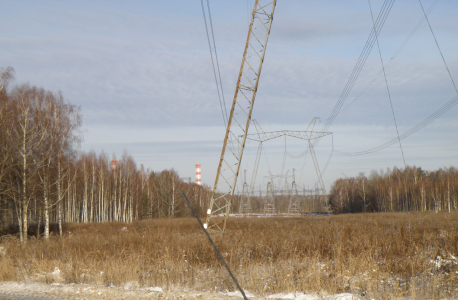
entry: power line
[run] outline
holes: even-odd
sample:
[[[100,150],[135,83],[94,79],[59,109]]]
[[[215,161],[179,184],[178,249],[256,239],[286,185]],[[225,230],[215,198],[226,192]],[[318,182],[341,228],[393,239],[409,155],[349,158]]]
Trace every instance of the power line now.
[[[351,156],[364,155],[378,151],[394,144],[397,140],[401,140],[406,138],[420,130],[438,118],[458,103],[458,96],[455,96],[440,108],[433,113],[400,136],[398,134],[398,139],[393,139],[377,147],[368,150],[356,152],[349,152],[337,151],[335,152],[342,155]],[[458,94],[456,86],[450,72],[446,62],[443,56],[427,16],[438,2],[438,0],[436,0],[426,12],[425,11],[420,0],[419,0],[424,16],[414,29],[415,32],[421,24],[423,20],[426,20],[433,36],[437,47],[441,55],[443,61],[453,85]],[[413,35],[413,31],[406,40],[401,47],[403,47],[408,39]],[[399,48],[395,55],[400,52]]]
[[[325,173],[332,157],[334,152],[334,150],[331,150],[331,152],[326,163],[324,168],[322,172],[323,177]]]
[[[214,36],[214,32],[212,22],[211,12],[209,4],[209,0],[207,0],[207,5],[209,16],[210,25],[213,43],[215,54],[216,62],[218,73],[219,80],[221,91],[222,98],[223,102],[223,105],[226,117],[226,121],[228,119],[227,115],[227,111],[225,101],[222,83],[219,65],[219,60],[218,60],[216,44]]]
[[[381,53],[381,51],[378,39],[378,35],[377,34],[375,35],[379,54],[383,72],[387,90],[388,95],[390,103],[392,114],[395,126],[398,139],[401,152],[404,164],[405,168],[406,166],[405,159],[402,147],[401,141],[399,137],[399,131],[398,129],[394,111],[390,92],[386,76],[386,74]],[[373,17],[372,9],[371,7],[370,0],[368,0],[371,16],[374,27],[374,31],[375,29],[375,25]]]
[[[385,0],[375,22],[374,26],[373,26],[355,66],[341,94],[330,115],[327,119],[321,130],[322,131],[327,131],[341,109],[348,96],[354,85],[360,73],[363,68],[375,42],[375,36],[381,31],[390,12],[395,0]],[[321,138],[317,138],[313,143],[313,146],[320,142]],[[304,157],[308,152],[307,148],[303,153]],[[305,158],[304,160],[304,164],[302,168],[301,175],[303,171],[305,166]],[[329,157],[327,164],[328,164],[330,159]]]
[[[420,4],[426,20],[433,36],[437,47],[439,51],[445,66],[449,75],[456,92],[458,95],[458,91],[453,79],[450,72],[446,62],[438,44],[438,43],[433,31],[426,14],[422,5],[421,0],[419,0],[419,2]]]
[[[214,37],[210,8],[208,0],[207,1],[207,7],[209,18],[210,27],[213,45],[213,48],[215,52],[215,59],[213,58],[213,54],[212,50],[210,37],[207,22],[203,0],[201,0],[201,4],[206,31],[208,44],[210,52],[214,76],[221,110],[225,127],[227,126],[227,120],[228,120],[226,107],[223,90],[218,60],[216,48],[216,43]],[[215,66],[215,60],[216,62],[216,69]],[[218,71],[218,77],[217,73]]]
[[[385,70],[388,66],[392,65],[391,64],[404,47],[406,46],[408,42],[413,36],[425,20],[425,16],[423,16],[417,23],[413,30],[410,33],[400,46],[391,57],[388,63],[386,64],[385,65]],[[362,96],[370,85],[375,82],[378,77],[378,76],[382,74],[383,70],[380,70],[374,77],[358,95],[346,106],[339,111],[341,112],[345,110],[354,102]],[[433,9],[438,2],[440,0],[435,0],[431,6],[429,8],[426,13],[426,15],[430,15],[429,14]]]
[[[414,126],[404,133],[398,137],[402,140],[406,138],[420,130],[438,118],[458,103],[458,95],[450,100],[440,108],[419,123]],[[347,152],[334,150],[336,153],[347,156],[352,156],[363,155],[375,152],[388,147],[396,143],[399,139],[395,138],[379,146],[372,148],[368,150],[356,152]]]
[[[385,1],[380,11],[375,23],[375,26],[373,26],[355,66],[341,94],[330,115],[327,119],[321,130],[322,131],[327,131],[327,130],[333,122],[347,98],[362,69],[364,66],[368,56],[370,53],[375,42],[375,34],[379,34],[384,25],[387,18],[390,12],[395,0],[385,0]],[[309,150],[307,149],[300,154],[293,158],[299,158],[306,155]],[[314,140],[313,145],[314,147],[322,138],[317,138],[319,139]]]
[[[395,0],[385,0],[377,18],[364,47],[352,72],[333,110],[330,115],[327,119],[321,131],[326,131],[333,122],[347,98],[362,69],[373,46],[375,42],[375,37],[381,30],[390,12]],[[317,139],[314,143],[314,145],[319,142],[320,139]]]

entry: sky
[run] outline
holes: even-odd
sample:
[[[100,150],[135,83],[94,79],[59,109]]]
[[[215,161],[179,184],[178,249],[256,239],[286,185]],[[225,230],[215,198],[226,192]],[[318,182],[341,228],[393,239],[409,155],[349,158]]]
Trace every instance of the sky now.
[[[82,108],[84,139],[80,151],[104,152],[119,159],[125,149],[137,163],[154,172],[174,168],[182,178],[195,179],[195,164],[202,164],[202,183],[213,186],[225,132],[212,66],[200,0],[140,1],[16,1],[4,0],[0,13],[0,68],[14,67],[16,84],[28,83],[54,91],[61,91],[69,102]],[[315,144],[315,153],[327,190],[337,178],[356,176],[395,167],[404,169],[404,164],[430,170],[458,165],[457,106],[453,107],[420,131],[390,146],[366,155],[346,156],[338,152],[362,152],[395,139],[425,119],[457,95],[452,80],[458,81],[458,23],[456,17],[458,2],[451,0],[421,0],[425,10],[434,7],[427,17],[435,36],[424,21],[404,46],[400,48],[424,15],[418,0],[398,0],[394,4],[378,38],[380,48],[375,45],[337,117],[327,131],[334,133]],[[278,0],[252,116],[266,131],[289,130],[305,130],[314,117],[320,117],[314,129],[320,130],[330,115],[344,89],[372,28],[371,10],[376,18],[383,4],[381,0],[366,0],[332,1]],[[248,30],[254,0],[209,0],[226,107],[230,110]],[[307,148],[306,141],[280,138],[264,143],[255,187],[265,189],[269,173],[278,175],[295,172],[297,185],[303,189],[313,189],[318,182],[311,155],[300,156]],[[258,145],[248,140],[241,165],[250,183]],[[285,179],[276,179],[276,186],[280,189]],[[236,189],[241,191],[243,180],[241,175]],[[381,60],[385,65],[386,81],[383,74]]]

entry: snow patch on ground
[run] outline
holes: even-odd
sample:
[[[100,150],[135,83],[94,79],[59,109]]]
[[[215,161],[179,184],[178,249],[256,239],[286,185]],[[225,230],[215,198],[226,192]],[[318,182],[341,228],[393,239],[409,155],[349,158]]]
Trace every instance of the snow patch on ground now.
[[[324,296],[320,296],[316,294],[289,293],[287,294],[277,294],[271,295],[266,298],[271,299],[283,299],[304,300],[319,300],[323,299],[328,300],[360,300],[361,298],[356,295],[348,293],[344,293],[332,295]]]
[[[236,291],[234,292],[230,292],[224,293],[227,295],[231,297],[238,297],[243,298],[243,297],[240,291]],[[253,298],[256,296],[247,291],[244,291],[245,294],[247,298]]]
[[[454,255],[450,254],[449,253],[449,258],[444,258],[439,255],[438,256],[437,255],[435,260],[430,260],[430,261],[433,265],[435,270],[437,271],[442,270],[447,270],[451,269],[454,265],[458,265],[458,260]]]
[[[148,291],[154,292],[158,292],[162,293],[163,292],[162,288],[158,287],[150,287],[145,289]]]
[[[108,299],[112,300],[137,299],[196,299],[209,300],[243,298],[239,291],[233,292],[218,293],[214,292],[182,291],[177,290],[171,291],[165,291],[160,287],[154,287],[140,288],[138,282],[129,282],[121,287],[107,287],[98,285],[78,284],[66,284],[58,283],[48,284],[32,282],[0,282],[0,297],[7,295],[17,298],[29,297],[68,299],[90,299],[97,300]],[[362,298],[352,294],[347,293],[332,295],[325,295],[294,293],[280,294],[271,295],[266,297],[254,295],[246,291],[247,297],[252,300],[263,299],[283,299],[306,300],[361,300]],[[59,276],[60,270],[56,268],[51,274]]]

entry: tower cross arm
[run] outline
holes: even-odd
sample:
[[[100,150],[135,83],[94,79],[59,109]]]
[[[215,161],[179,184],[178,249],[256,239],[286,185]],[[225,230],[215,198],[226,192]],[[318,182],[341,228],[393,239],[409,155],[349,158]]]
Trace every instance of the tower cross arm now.
[[[284,131],[262,132],[263,133],[248,134],[246,138],[249,140],[251,140],[259,142],[263,142],[280,137],[285,136],[311,141],[310,140],[318,139],[328,135],[333,134],[331,132],[327,132],[307,131],[309,130],[303,131],[298,131],[282,130]]]

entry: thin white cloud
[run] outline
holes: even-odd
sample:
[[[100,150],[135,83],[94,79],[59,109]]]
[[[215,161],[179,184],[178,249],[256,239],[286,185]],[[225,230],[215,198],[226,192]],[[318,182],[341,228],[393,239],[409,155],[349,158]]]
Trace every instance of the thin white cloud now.
[[[148,147],[153,147],[164,165],[186,164],[190,156],[216,166],[220,147],[210,155],[194,150],[188,152],[177,145],[181,142],[222,140],[224,133],[202,15],[199,1],[142,1],[128,4],[122,1],[104,1],[100,2],[22,1],[5,3],[0,12],[0,28],[8,28],[0,35],[2,66],[14,66],[18,83],[27,82],[53,90],[61,90],[71,103],[81,106],[85,128],[89,129],[83,148],[122,148],[123,143],[177,142],[160,147],[147,144],[130,144],[139,155],[139,164],[148,159]],[[252,116],[273,131],[294,127],[305,128],[314,116],[325,122],[346,84],[371,29],[371,21],[367,4],[359,1],[290,1],[278,2],[254,110]],[[424,24],[386,70],[396,116],[401,129],[409,128],[422,120],[454,96],[454,90],[428,27]],[[341,112],[329,130],[335,132],[335,143],[344,149],[363,150],[372,145],[376,146],[392,138],[394,127],[383,76],[379,77],[357,100],[353,102],[381,68],[377,49],[375,45],[371,54]],[[212,1],[212,13],[222,78],[228,110],[232,99],[245,41],[249,12],[244,1]],[[388,61],[422,15],[417,3],[396,2],[380,36],[380,42],[384,63]],[[457,25],[454,14],[458,5],[450,0],[439,2],[429,17],[452,75],[458,84]],[[431,127],[435,123],[453,121],[457,108],[453,109],[423,131],[432,135],[418,134],[406,140],[406,154],[410,157],[449,156],[449,149],[441,152],[425,140],[423,148],[421,136],[428,136],[435,145],[448,145],[455,124]],[[340,175],[339,168],[366,169],[373,167],[399,165],[399,157],[386,150],[376,162],[363,158],[360,164],[349,163],[351,159],[339,158],[326,174],[327,180]],[[169,153],[166,159],[158,153],[172,146],[175,159]],[[375,13],[384,1],[372,1]],[[436,157],[430,159],[440,166],[444,163]],[[427,8],[433,1],[422,1]],[[276,153],[282,157],[281,145]],[[158,164],[157,160],[149,159],[150,163]],[[326,154],[320,157],[326,163]]]

